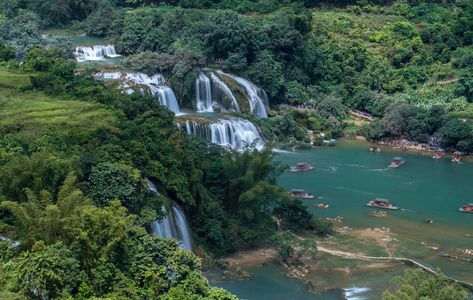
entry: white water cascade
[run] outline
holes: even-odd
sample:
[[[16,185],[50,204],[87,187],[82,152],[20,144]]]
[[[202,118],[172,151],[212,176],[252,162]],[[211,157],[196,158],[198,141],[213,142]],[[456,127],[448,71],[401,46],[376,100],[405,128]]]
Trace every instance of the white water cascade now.
[[[196,136],[222,146],[228,146],[238,150],[243,150],[247,145],[251,145],[254,141],[258,139],[255,145],[255,149],[262,149],[264,145],[264,142],[259,133],[255,125],[249,121],[244,119],[233,118],[228,120],[224,119],[219,120],[215,123],[203,125],[193,122],[186,121],[186,130],[188,134],[192,134]]]
[[[172,204],[172,208],[170,212],[168,212],[167,216],[160,221],[156,221],[152,222],[151,227],[152,232],[158,236],[162,238],[173,238],[178,241],[183,242],[178,246],[183,249],[192,251],[192,243],[188,226],[186,218],[179,205],[173,201]],[[149,190],[159,194],[156,188],[150,181],[146,179],[149,187]],[[166,208],[163,205],[162,210],[166,212]]]
[[[223,106],[228,108],[237,112],[241,112],[239,105],[228,86],[223,82],[213,73],[210,74],[212,81],[212,100],[217,103],[221,102]]]
[[[183,249],[192,251],[192,244],[187,222],[186,218],[180,207],[173,201],[171,210],[168,214],[163,220],[159,221],[154,221],[151,225],[151,229],[153,233],[162,238],[173,238],[177,240],[182,242],[179,247]],[[163,205],[163,211],[165,208]]]
[[[196,80],[196,102],[197,112],[213,112],[210,82],[209,78],[204,74],[204,73],[200,72]]]
[[[76,48],[76,52],[74,53],[77,58],[78,61],[93,60],[101,60],[105,57],[103,56],[112,57],[117,57],[121,56],[117,54],[113,45],[96,45],[92,46],[80,46]]]
[[[221,70],[217,70],[218,73],[229,77],[236,81],[246,90],[250,104],[250,112],[260,118],[267,118],[267,115],[265,107],[264,101],[268,102],[267,95],[259,88],[255,85],[249,81],[240,77],[225,73]],[[264,100],[261,98],[266,98]]]
[[[123,89],[126,93],[130,94],[135,92],[132,87],[137,86],[145,86],[151,95],[157,96],[161,104],[167,106],[169,110],[170,110],[177,114],[180,113],[178,104],[174,93],[171,88],[165,85],[165,80],[162,74],[156,74],[151,77],[143,73],[133,73],[111,72],[104,72],[103,71],[94,75],[99,78],[110,79],[116,79],[120,80],[119,88]],[[145,89],[140,89],[140,93],[145,93]]]

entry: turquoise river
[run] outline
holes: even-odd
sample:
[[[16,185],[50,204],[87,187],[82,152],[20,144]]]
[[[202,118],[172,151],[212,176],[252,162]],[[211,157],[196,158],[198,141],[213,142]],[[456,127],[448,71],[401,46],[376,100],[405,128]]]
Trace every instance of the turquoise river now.
[[[319,217],[343,217],[343,226],[356,229],[361,228],[388,227],[391,231],[404,237],[420,241],[439,248],[431,255],[417,260],[433,267],[440,267],[445,274],[464,281],[473,282],[473,263],[462,260],[451,261],[442,256],[443,252],[452,253],[458,248],[473,249],[473,214],[459,212],[458,208],[465,204],[473,202],[473,161],[464,159],[459,163],[452,163],[448,155],[439,160],[433,160],[431,152],[406,151],[383,148],[381,152],[370,152],[371,143],[359,141],[341,141],[334,146],[298,152],[280,151],[276,159],[291,166],[299,162],[306,162],[314,166],[315,170],[294,173],[286,172],[280,177],[279,183],[288,189],[299,188],[316,195],[316,199],[305,200],[310,210]],[[255,274],[249,281],[215,284],[227,289],[243,299],[344,299],[343,293],[333,292],[318,295],[312,294],[295,279],[289,279],[282,274],[282,267],[275,267],[250,270]],[[385,272],[375,269],[371,271],[354,272],[349,276],[329,272],[319,278],[329,285],[342,289],[350,289],[344,293],[347,299],[376,299],[381,297],[380,293],[387,284],[392,276],[401,275],[407,266],[398,266]],[[386,218],[373,218],[367,214],[374,209],[364,205],[373,198],[384,198],[389,199],[402,209],[395,211],[389,211]],[[397,168],[387,168],[394,156],[405,157],[405,164]],[[314,203],[329,204],[329,209],[315,208]],[[433,224],[424,223],[428,219],[434,220]],[[290,283],[282,285],[282,281]],[[358,290],[360,294],[352,293]]]

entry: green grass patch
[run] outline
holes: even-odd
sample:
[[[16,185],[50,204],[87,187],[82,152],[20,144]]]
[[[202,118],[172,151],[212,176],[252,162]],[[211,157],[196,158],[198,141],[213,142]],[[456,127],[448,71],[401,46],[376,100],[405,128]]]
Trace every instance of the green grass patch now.
[[[115,121],[114,113],[105,109],[102,105],[86,102],[61,99],[47,96],[37,92],[31,93],[9,93],[0,92],[0,111],[1,127],[5,128],[10,131],[15,130],[40,132],[41,128],[47,125],[51,125],[61,132],[67,132],[72,129],[77,128],[81,128],[91,130],[98,128],[112,128]]]
[[[408,239],[400,236],[395,236],[399,241],[393,241],[386,243],[390,249],[394,249],[393,256],[398,257],[404,257],[408,258],[413,257],[424,257],[430,254],[433,251],[418,241]]]
[[[108,110],[102,105],[94,103],[64,99],[48,96],[38,92],[20,93],[16,87],[29,84],[29,74],[25,74],[18,70],[9,70],[4,67],[0,67],[0,128],[13,132],[19,132],[23,137],[37,134],[44,126],[52,125],[60,132],[66,133],[70,130],[74,129],[93,130],[99,128],[113,128],[116,121],[115,115],[112,111]]]
[[[317,256],[317,260],[320,262],[320,267],[325,268],[337,268],[344,269],[346,268],[353,269],[363,265],[368,265],[373,264],[373,261],[365,260],[353,259],[349,259],[337,256],[332,255],[328,253],[323,253],[319,252]]]
[[[32,74],[27,74],[22,72],[18,70],[12,70],[2,66],[0,66],[0,91],[3,91],[7,89],[13,89],[17,88],[22,85],[27,85],[29,82],[29,76]]]

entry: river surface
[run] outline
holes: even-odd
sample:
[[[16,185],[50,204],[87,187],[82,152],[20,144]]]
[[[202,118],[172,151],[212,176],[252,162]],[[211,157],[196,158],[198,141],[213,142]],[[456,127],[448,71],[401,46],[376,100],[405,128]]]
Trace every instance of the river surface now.
[[[440,267],[444,273],[457,279],[473,282],[473,263],[462,260],[451,261],[441,256],[444,251],[462,257],[462,255],[454,252],[456,248],[473,248],[473,238],[464,236],[473,233],[473,214],[459,212],[458,208],[473,201],[473,162],[466,160],[453,164],[448,155],[439,160],[433,160],[431,152],[406,151],[383,148],[381,152],[370,152],[371,143],[358,141],[342,141],[331,147],[296,152],[278,151],[279,155],[275,159],[292,166],[299,162],[310,163],[316,169],[305,172],[286,172],[279,178],[279,184],[289,190],[294,188],[303,189],[317,196],[317,198],[304,200],[310,211],[319,217],[330,217],[343,216],[343,226],[355,228],[389,227],[392,232],[411,239],[418,240],[440,248],[432,255],[418,260],[432,267]],[[307,290],[301,289],[290,279],[271,269],[262,268],[255,272],[255,276],[246,282],[237,282],[216,284],[245,299],[293,299],[275,296],[259,297],[263,285],[270,296],[272,291],[278,291],[279,280],[292,281],[285,289],[295,299],[344,299],[343,294],[334,292],[320,295],[307,295]],[[329,286],[333,284],[340,288],[353,289],[361,294],[353,294],[350,289],[345,295],[350,299],[380,299],[391,277],[402,274],[405,265],[384,270],[356,271],[350,276],[345,276],[339,272],[329,272],[319,278]],[[373,198],[384,198],[389,199],[402,209],[395,211],[389,211],[386,218],[373,218],[368,215],[373,209],[364,205]],[[404,157],[406,163],[397,168],[388,168],[389,163],[396,156]],[[318,209],[313,203],[329,204],[329,209]],[[266,275],[264,280],[260,279],[258,271]],[[434,219],[434,224],[424,223],[428,219]],[[279,274],[285,278],[278,279]]]
[[[305,201],[310,211],[320,217],[344,216],[344,226],[356,228],[377,227],[384,226],[399,234],[429,242],[447,249],[472,246],[473,240],[464,236],[473,233],[473,214],[459,212],[458,208],[473,201],[473,163],[464,160],[459,163],[451,163],[448,155],[439,160],[431,159],[432,152],[423,152],[396,150],[382,148],[383,152],[369,152],[370,143],[355,141],[342,141],[335,146],[312,150],[293,152],[279,152],[277,159],[291,166],[298,162],[306,162],[314,166],[315,170],[293,173],[287,172],[280,177],[279,183],[288,189],[302,188],[318,197]],[[390,200],[402,209],[395,211],[388,211],[388,218],[373,218],[366,215],[373,209],[364,205],[373,198],[385,198]],[[397,168],[389,168],[388,166],[394,156],[405,157],[405,163]],[[329,209],[317,209],[312,203],[322,203],[331,205]],[[434,224],[423,223],[428,219],[434,219]]]

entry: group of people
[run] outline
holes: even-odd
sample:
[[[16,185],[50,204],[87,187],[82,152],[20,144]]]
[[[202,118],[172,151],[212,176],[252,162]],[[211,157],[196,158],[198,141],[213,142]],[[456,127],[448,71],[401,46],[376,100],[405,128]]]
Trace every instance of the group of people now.
[[[419,144],[419,142],[418,141],[414,141],[408,138],[406,139],[399,140],[387,141],[387,140],[378,142],[381,145],[390,146],[394,149],[404,149],[406,150],[413,147],[418,148]],[[421,144],[423,150],[425,146],[426,148],[425,144]]]
[[[356,114],[364,116],[369,118],[372,119],[374,118],[371,114],[360,110],[355,108],[350,108],[350,111]]]
[[[441,144],[441,140],[438,136],[437,133],[436,133],[431,136],[428,137],[429,141],[430,148],[440,148]]]
[[[279,106],[283,107],[287,107],[295,109],[307,110],[311,110],[314,109],[313,105],[309,103],[306,102],[306,103],[298,105],[295,105],[283,104]]]

